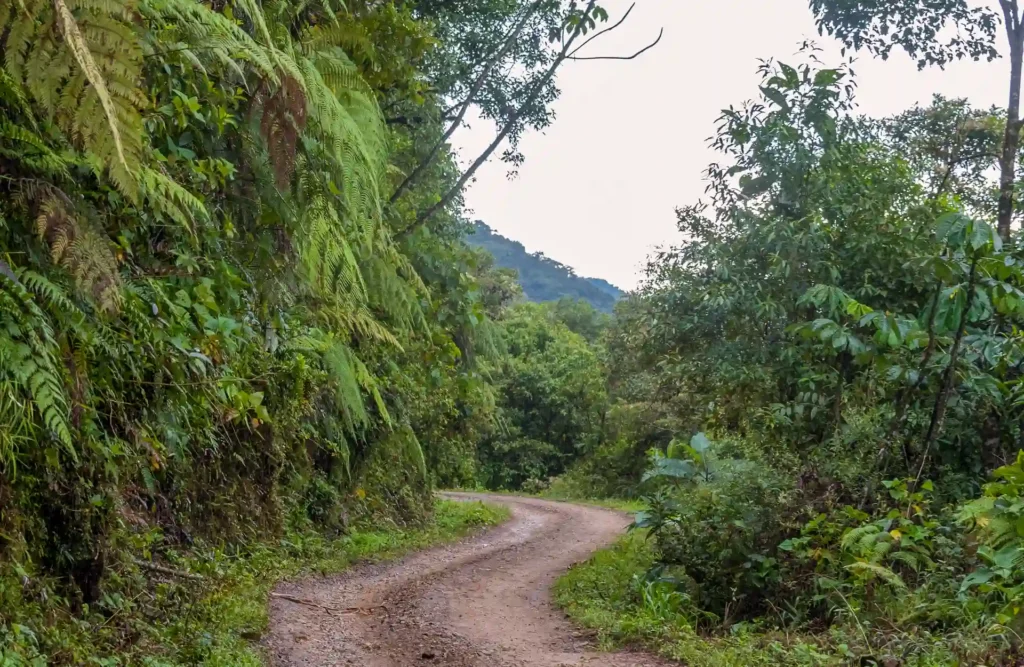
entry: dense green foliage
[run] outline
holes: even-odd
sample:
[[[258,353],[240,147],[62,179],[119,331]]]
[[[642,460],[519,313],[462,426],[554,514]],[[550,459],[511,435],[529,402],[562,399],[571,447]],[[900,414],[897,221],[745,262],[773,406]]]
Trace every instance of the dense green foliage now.
[[[495,263],[499,268],[515,270],[525,298],[535,302],[546,302],[569,298],[586,301],[596,309],[610,313],[623,293],[605,280],[580,277],[572,269],[540,253],[528,253],[522,244],[496,233],[484,223],[477,221],[472,232],[467,238],[467,242],[488,251],[495,259]]]
[[[991,177],[1004,132],[1001,111],[972,109],[966,101],[942,99],[892,118],[877,120],[853,115],[851,72],[811,65],[765,64],[758,101],[724,111],[713,144],[723,159],[708,169],[710,202],[677,212],[684,241],[652,258],[642,288],[620,305],[606,338],[610,409],[601,445],[555,485],[561,492],[640,494],[648,505],[635,522],[649,537],[625,542],[562,581],[563,598],[572,613],[616,639],[643,641],[690,664],[1011,664],[1019,658],[1024,551],[1019,529],[1022,468],[1020,333],[1024,260],[1014,237],[1004,244],[993,219],[999,186]]]
[[[709,201],[678,209],[681,242],[653,256],[640,289],[618,301],[618,291],[461,219],[459,196],[473,169],[460,173],[448,142],[473,104],[501,129],[482,161],[507,138],[506,162],[517,167],[522,132],[550,125],[555,71],[609,17],[593,2],[303,2],[296,0],[21,0],[0,5],[0,652],[4,664],[238,664],[271,581],[283,572],[388,546],[396,531],[428,526],[436,486],[482,486],[580,497],[629,496],[644,502],[633,536],[569,575],[558,592],[573,613],[611,639],[640,640],[690,664],[1010,664],[1020,659],[1024,616],[1024,337],[1024,252],[1013,228],[1020,124],[1015,113],[943,98],[884,120],[856,115],[852,71],[824,66],[813,52],[796,65],[765,62],[758,100],[722,112],[712,144],[722,157],[707,170]],[[992,56],[997,17],[961,1],[813,0],[821,30],[882,57],[898,46],[928,65]],[[445,536],[476,520],[446,508],[436,518]],[[205,592],[189,587],[188,569],[226,583]],[[414,530],[391,546],[417,544]]]
[[[583,302],[557,302],[552,305],[520,304],[502,319],[505,353],[495,369],[499,427],[493,435],[480,443],[478,453],[481,463],[480,478],[489,488],[517,489],[530,481],[535,486],[564,471],[568,464],[584,455],[596,445],[606,402],[603,371],[596,351],[583,335],[571,329],[557,316],[574,306],[581,307],[595,319],[601,316]]]

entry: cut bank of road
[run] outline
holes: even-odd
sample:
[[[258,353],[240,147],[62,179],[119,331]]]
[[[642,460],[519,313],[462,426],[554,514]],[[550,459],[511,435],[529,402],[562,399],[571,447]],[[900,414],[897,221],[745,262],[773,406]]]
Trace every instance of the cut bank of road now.
[[[551,602],[549,588],[565,570],[616,539],[630,522],[624,514],[600,508],[509,496],[453,493],[445,496],[462,501],[480,500],[509,506],[512,518],[501,526],[456,544],[421,552],[396,563],[360,566],[341,575],[286,584],[279,587],[271,604],[271,628],[265,644],[275,667],[405,667],[433,665],[456,667],[660,667],[667,664],[643,653],[598,653]]]

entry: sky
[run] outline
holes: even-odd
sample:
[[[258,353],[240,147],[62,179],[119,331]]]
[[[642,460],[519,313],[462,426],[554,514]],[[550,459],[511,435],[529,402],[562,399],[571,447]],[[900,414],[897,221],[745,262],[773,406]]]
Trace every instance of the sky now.
[[[562,93],[555,105],[556,122],[543,133],[531,132],[520,143],[527,160],[514,180],[507,179],[508,168],[496,158],[482,167],[465,195],[470,219],[481,219],[501,234],[574,268],[580,275],[603,278],[622,288],[631,290],[640,281],[645,260],[656,247],[681,241],[675,226],[675,208],[704,198],[703,171],[717,156],[706,146],[721,110],[756,96],[758,59],[769,58],[794,62],[801,43],[810,38],[823,48],[826,65],[841,63],[838,44],[818,35],[806,0],[638,0],[635,10],[620,28],[588,46],[588,55],[625,55],[650,42],[663,27],[665,36],[655,48],[633,61],[568,62],[556,77]],[[934,93],[970,99],[977,106],[1005,105],[1008,94],[1008,61],[984,63],[965,62],[921,72],[901,53],[883,62],[863,53],[853,68],[857,75],[859,111],[874,116],[890,115],[930,100]],[[493,125],[477,120],[452,138],[464,164],[470,162],[494,137]],[[604,0],[613,21],[629,7],[626,0]]]

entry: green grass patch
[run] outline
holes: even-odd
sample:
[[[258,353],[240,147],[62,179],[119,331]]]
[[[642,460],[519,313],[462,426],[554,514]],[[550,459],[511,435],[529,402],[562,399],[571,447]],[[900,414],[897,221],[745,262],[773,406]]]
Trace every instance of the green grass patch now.
[[[647,504],[638,499],[612,498],[581,498],[565,496],[548,492],[543,492],[538,497],[550,500],[602,507],[621,511],[634,513],[644,510],[648,508]]]
[[[692,667],[745,667],[755,665],[822,665],[843,664],[837,657],[824,653],[815,644],[762,633],[739,634],[723,637],[704,637],[694,632],[696,613],[686,596],[662,584],[645,582],[644,576],[655,560],[643,532],[637,531],[626,535],[610,548],[598,552],[589,560],[573,568],[557,581],[554,590],[555,600],[577,623],[596,631],[601,647],[606,650],[626,645],[638,645]]]
[[[525,491],[490,490],[483,488],[468,488],[464,489],[455,489],[451,491],[470,493],[480,493],[518,497],[528,497],[584,505],[588,505],[628,512],[636,512],[648,509],[648,505],[639,499],[617,498],[603,498],[584,496],[579,496],[569,493],[564,493],[558,488],[548,489],[533,493]]]
[[[356,528],[351,534],[330,540],[315,532],[289,535],[274,545],[259,545],[242,552],[198,549],[188,553],[164,553],[174,569],[203,576],[202,582],[168,577],[166,581],[150,585],[132,597],[111,593],[101,609],[85,609],[75,615],[56,608],[47,609],[47,620],[24,618],[14,623],[0,623],[0,665],[7,667],[62,665],[172,667],[201,664],[207,667],[258,667],[267,663],[255,643],[267,629],[269,592],[283,578],[314,574],[338,573],[358,562],[389,560],[423,548],[454,541],[480,529],[499,524],[510,516],[506,508],[485,503],[437,500],[432,520],[419,528]],[[148,573],[149,580],[161,578]],[[0,593],[6,582],[0,579]]]

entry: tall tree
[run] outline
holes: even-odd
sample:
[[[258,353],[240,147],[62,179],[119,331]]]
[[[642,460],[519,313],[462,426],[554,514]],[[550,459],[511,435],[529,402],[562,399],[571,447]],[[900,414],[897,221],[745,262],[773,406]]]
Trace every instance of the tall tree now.
[[[1015,204],[1016,158],[1020,143],[1021,126],[1020,105],[1022,70],[1024,63],[1024,28],[1021,24],[1022,19],[1018,6],[1018,0],[999,0],[1004,18],[1004,26],[1009,45],[1011,66],[1010,79],[1010,86],[1005,135],[1000,162],[1000,189],[998,209],[998,230],[1003,240],[1009,240],[1011,226]]]
[[[413,230],[458,199],[464,187],[500,146],[508,144],[501,158],[516,167],[524,160],[518,149],[518,140],[527,128],[543,129],[554,119],[549,105],[558,95],[554,77],[566,61],[632,59],[647,51],[661,40],[661,32],[651,43],[629,55],[591,56],[581,53],[582,49],[623,24],[633,10],[632,5],[618,21],[599,30],[598,25],[609,20],[608,14],[595,0],[562,2],[535,0],[531,2],[484,4],[452,15],[446,3],[424,2],[420,8],[425,17],[438,19],[442,34],[453,32],[459,35],[450,41],[454,48],[441,49],[435,58],[436,93],[441,101],[443,110],[440,120],[445,129],[398,185],[390,198],[393,205],[424,174],[456,131],[462,126],[469,108],[475,105],[483,118],[495,122],[496,136],[440,198],[423,207],[404,231]]]
[[[994,43],[1000,15],[988,7],[977,7],[964,0],[810,0],[810,6],[817,18],[819,30],[840,39],[848,48],[866,50],[884,59],[898,46],[916,60],[919,67],[934,66],[942,67],[953,61],[966,58],[991,60],[999,56]],[[1016,157],[1020,142],[1020,97],[1022,66],[1024,59],[1024,30],[1017,0],[998,0],[1009,46],[1010,66],[1009,96],[1003,145],[1000,154],[1000,175],[998,209],[998,231],[1004,241],[1009,240],[1015,205]]]

